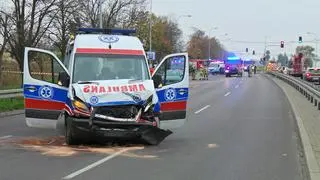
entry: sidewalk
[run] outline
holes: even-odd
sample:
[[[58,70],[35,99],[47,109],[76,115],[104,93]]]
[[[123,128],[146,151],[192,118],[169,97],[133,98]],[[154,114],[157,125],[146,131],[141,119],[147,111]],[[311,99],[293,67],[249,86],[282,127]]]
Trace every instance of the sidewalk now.
[[[320,180],[320,121],[320,113],[315,106],[311,103],[301,94],[295,89],[286,83],[276,78],[269,76],[271,78],[275,81],[284,92],[286,94],[294,112],[297,123],[300,133],[301,140],[302,142],[309,171],[311,180]]]

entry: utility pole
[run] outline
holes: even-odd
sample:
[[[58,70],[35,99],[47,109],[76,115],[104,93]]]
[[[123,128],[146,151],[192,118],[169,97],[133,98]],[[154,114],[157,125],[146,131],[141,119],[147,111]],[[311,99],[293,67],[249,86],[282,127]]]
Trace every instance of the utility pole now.
[[[266,59],[266,55],[267,47],[267,36],[265,36],[264,47],[264,53],[263,57],[264,61],[263,60],[263,65],[265,65],[266,61],[265,63]]]
[[[209,34],[209,39],[208,52],[208,60],[212,59],[211,58],[211,38]]]

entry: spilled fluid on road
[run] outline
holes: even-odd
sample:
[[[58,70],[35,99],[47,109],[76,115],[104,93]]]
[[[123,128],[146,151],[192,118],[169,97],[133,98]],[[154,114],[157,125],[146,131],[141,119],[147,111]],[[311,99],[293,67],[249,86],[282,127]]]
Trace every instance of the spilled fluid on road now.
[[[63,136],[57,136],[53,137],[44,138],[32,137],[14,138],[7,141],[1,141],[0,146],[12,146],[16,148],[20,148],[25,150],[29,150],[42,153],[42,155],[64,157],[77,155],[86,153],[107,154],[107,155],[115,153],[125,148],[129,150],[124,153],[120,155],[133,158],[157,158],[157,156],[149,155],[142,155],[134,152],[138,150],[142,150],[145,148],[143,145],[135,144],[122,144],[112,143],[100,145],[89,145],[69,146],[65,144],[65,140]]]

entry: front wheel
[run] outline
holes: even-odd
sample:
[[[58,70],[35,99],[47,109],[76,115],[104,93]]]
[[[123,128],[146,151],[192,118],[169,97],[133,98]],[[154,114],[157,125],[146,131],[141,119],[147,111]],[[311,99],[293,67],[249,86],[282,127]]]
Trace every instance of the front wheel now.
[[[66,120],[65,137],[67,146],[68,145],[78,145],[79,143],[79,139],[77,139],[77,136],[75,132],[74,127],[72,123],[72,119],[71,117],[67,117]]]

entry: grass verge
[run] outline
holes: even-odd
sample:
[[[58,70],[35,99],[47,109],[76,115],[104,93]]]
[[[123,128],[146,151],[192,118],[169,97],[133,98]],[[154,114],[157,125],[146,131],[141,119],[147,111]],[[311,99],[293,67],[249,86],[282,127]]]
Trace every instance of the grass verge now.
[[[6,112],[16,110],[23,109],[24,107],[24,98],[22,97],[17,97],[13,98],[10,98],[0,99],[0,112]]]

